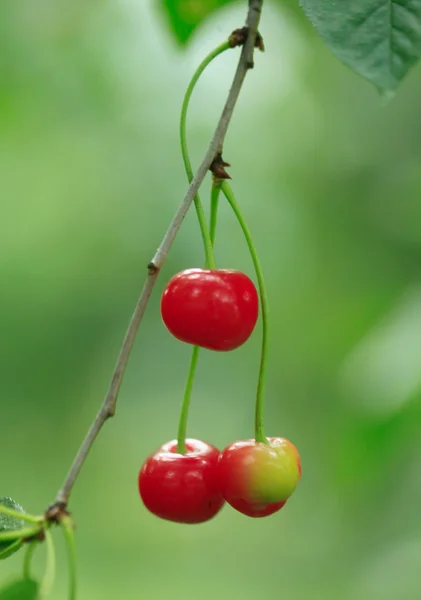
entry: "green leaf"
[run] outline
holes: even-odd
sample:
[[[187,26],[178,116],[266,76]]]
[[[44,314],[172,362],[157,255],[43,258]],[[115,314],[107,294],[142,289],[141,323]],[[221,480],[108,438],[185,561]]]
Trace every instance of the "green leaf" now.
[[[0,532],[12,531],[21,529],[25,526],[25,522],[14,517],[0,513]],[[2,559],[6,558],[15,552],[20,549],[20,545],[15,543],[14,539],[0,542],[0,553],[3,553],[0,557]],[[24,513],[23,508],[12,499],[8,497],[0,497],[0,505],[14,510],[21,513]]]
[[[0,589],[0,600],[37,600],[38,596],[39,587],[38,583],[33,580],[29,579],[23,579],[11,583]]]
[[[421,0],[300,0],[301,5],[312,24],[330,48],[339,59],[370,81],[383,92],[393,91],[421,55]]]
[[[169,20],[169,24],[178,41],[184,46],[197,26],[208,16],[220,7],[233,2],[233,0],[161,0],[162,7]]]
[[[0,551],[0,560],[6,559],[7,558],[19,550],[23,543],[22,539],[18,539],[16,540],[12,540],[6,548]]]

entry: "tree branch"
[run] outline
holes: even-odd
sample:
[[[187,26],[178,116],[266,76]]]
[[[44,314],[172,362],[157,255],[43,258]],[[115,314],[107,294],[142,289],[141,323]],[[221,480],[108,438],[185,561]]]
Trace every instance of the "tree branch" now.
[[[208,150],[187,191],[183,201],[179,207],[156,253],[148,265],[148,276],[141,292],[122,345],[110,386],[103,404],[85,438],[76,456],[69,472],[62,486],[58,492],[54,504],[46,511],[47,518],[57,518],[57,512],[65,509],[68,503],[69,497],[76,479],[99,432],[107,419],[115,415],[117,398],[133,344],[156,280],[171,247],[192,202],[212,163],[217,155],[222,153],[223,144],[236,103],[248,69],[253,68],[253,56],[263,0],[249,0],[249,5],[246,23],[248,34],[242,49],[241,54],[230,91]]]

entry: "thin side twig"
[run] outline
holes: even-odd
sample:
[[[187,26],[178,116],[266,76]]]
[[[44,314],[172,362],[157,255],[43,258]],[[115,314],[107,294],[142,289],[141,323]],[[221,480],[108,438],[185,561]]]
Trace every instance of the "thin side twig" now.
[[[54,503],[47,511],[47,515],[57,514],[57,510],[65,509],[74,484],[92,446],[99,432],[107,419],[115,415],[117,398],[129,357],[136,335],[158,275],[191,204],[197,192],[216,156],[222,154],[223,144],[241,88],[248,70],[253,67],[253,56],[263,0],[249,0],[249,4],[246,25],[248,32],[247,38],[242,48],[241,54],[232,84],[223,110],[208,150],[189,187],[183,200],[170,224],[166,233],[156,253],[148,265],[148,275],[141,292],[123,342],[109,388],[102,406],[90,428],[77,454],[62,486],[58,492]]]

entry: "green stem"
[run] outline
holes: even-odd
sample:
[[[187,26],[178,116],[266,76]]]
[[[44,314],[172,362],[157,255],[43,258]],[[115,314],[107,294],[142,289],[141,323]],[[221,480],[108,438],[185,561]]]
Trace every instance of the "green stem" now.
[[[241,227],[247,243],[255,269],[258,282],[261,305],[263,330],[262,338],[261,357],[256,398],[255,417],[255,441],[267,443],[267,439],[264,433],[264,395],[266,380],[268,353],[268,333],[269,329],[268,320],[268,301],[265,283],[257,252],[249,229],[242,214],[233,192],[229,184],[225,179],[221,185],[221,189],[232,208]]]
[[[216,269],[216,266],[211,242],[203,206],[198,195],[197,194],[194,200],[197,215],[201,231],[205,254],[205,265],[207,269]]]
[[[186,126],[187,112],[191,96],[195,86],[200,76],[213,59],[226,50],[230,49],[230,43],[227,41],[218,46],[204,58],[196,70],[187,88],[183,101],[180,118],[180,140],[183,159],[189,183],[193,180],[194,175],[189,157],[187,143]],[[195,206],[201,231],[204,247],[206,263],[207,268],[211,269],[215,268],[211,239],[208,228],[205,215],[199,194],[197,193],[194,199]]]
[[[23,569],[23,574],[24,578],[29,579],[31,578],[30,570],[31,562],[34,551],[37,546],[38,542],[34,540],[34,541],[30,542],[27,547],[24,558]]]
[[[39,526],[37,527],[30,527],[19,529],[0,532],[0,541],[20,539],[24,539],[29,538],[39,533],[43,526]]]
[[[213,179],[211,189],[211,200],[210,223],[210,236],[212,247],[214,247],[215,241],[216,230],[218,209],[219,201],[219,197],[221,189],[221,181]]]
[[[188,414],[194,378],[199,352],[199,346],[194,346],[193,348],[189,370],[187,381],[184,394],[180,417],[179,424],[177,442],[177,452],[183,454],[187,454],[187,449],[185,441],[186,437],[187,424]]]
[[[177,451],[182,454],[188,453],[185,442],[187,425],[188,414],[195,372],[199,354],[199,347],[195,346],[193,348],[190,366],[182,406],[179,423],[177,447]],[[220,190],[220,184],[211,186],[211,207],[210,230],[210,236],[212,247],[212,249],[214,245],[217,219],[218,201]]]
[[[31,523],[35,524],[39,524],[43,519],[42,517],[38,517],[26,514],[9,508],[4,506],[0,505],[0,513],[7,515],[11,517]]]
[[[189,371],[180,416],[177,443],[177,451],[182,454],[188,453],[185,442],[186,435],[188,414],[195,372],[199,354],[199,347],[195,346],[193,348]],[[212,249],[214,245],[217,219],[218,201],[220,190],[220,185],[212,185],[211,192],[211,207],[210,230],[210,236],[212,247]]]
[[[75,540],[73,526],[71,519],[68,517],[63,517],[61,522],[63,527],[63,530],[67,547],[69,571],[69,600],[76,600],[76,584],[77,580],[76,573],[76,553]]]
[[[56,565],[54,544],[51,533],[49,529],[45,529],[45,535],[47,550],[47,560],[45,573],[40,589],[40,593],[42,599],[49,595],[53,586],[55,577],[55,571]]]
[[[187,112],[191,96],[195,86],[200,76],[213,59],[226,50],[231,47],[228,41],[221,44],[205,57],[196,70],[187,88],[183,101],[180,118],[180,140],[183,159],[189,183],[193,180],[194,175],[188,151],[186,129]],[[205,253],[206,267],[210,269],[215,269],[215,262],[213,252],[213,247],[215,238],[218,203],[218,199],[220,188],[212,185],[211,194],[211,208],[210,231],[208,229],[206,218],[198,192],[194,199],[195,206],[201,231]],[[177,452],[183,454],[187,454],[186,437],[188,415],[194,379],[199,353],[199,347],[194,346],[192,352],[191,360],[180,415],[177,442]]]

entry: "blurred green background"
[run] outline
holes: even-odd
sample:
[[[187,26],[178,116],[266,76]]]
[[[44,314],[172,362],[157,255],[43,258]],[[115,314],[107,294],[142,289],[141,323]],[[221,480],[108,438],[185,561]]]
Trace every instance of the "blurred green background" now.
[[[71,506],[76,521],[81,600],[181,598],[187,600],[278,598],[322,600],[418,600],[421,596],[421,192],[421,67],[414,69],[391,102],[385,106],[371,86],[343,66],[329,53],[299,12],[279,0],[266,0],[261,25],[267,52],[256,56],[256,68],[249,73],[227,137],[224,156],[232,165],[233,185],[253,232],[267,279],[272,323],[266,414],[268,435],[286,435],[300,448],[303,467],[303,481],[285,510],[267,519],[251,520],[226,507],[214,521],[195,527],[162,522],[146,512],[137,493],[137,474],[144,459],[162,443],[174,437],[191,349],[171,338],[160,321],[159,298],[166,280],[180,269],[203,264],[200,236],[193,211],[188,215],[154,291],[125,378],[115,419],[106,424],[75,486]],[[0,187],[1,201],[0,276],[0,347],[2,452],[0,495],[11,495],[30,512],[42,512],[52,500],[107,389],[119,346],[145,275],[145,269],[187,187],[178,144],[178,115],[186,83],[202,57],[244,20],[246,2],[230,3],[206,18],[184,47],[178,43],[164,8],[154,1],[3,0],[0,9]],[[232,354],[201,353],[188,433],[222,447],[236,439],[253,436],[253,408],[260,346],[260,326],[249,343]],[[236,50],[215,61],[198,86],[188,123],[193,164],[201,161],[222,106],[239,55]],[[229,209],[222,204],[216,251],[218,265],[253,271],[242,237]],[[67,575],[59,531],[59,574],[53,598],[65,598]],[[2,580],[20,571],[21,553],[0,565]],[[199,15],[205,0],[178,3],[188,16]],[[39,574],[43,568],[42,548],[34,560]],[[207,203],[208,181],[202,191]]]

